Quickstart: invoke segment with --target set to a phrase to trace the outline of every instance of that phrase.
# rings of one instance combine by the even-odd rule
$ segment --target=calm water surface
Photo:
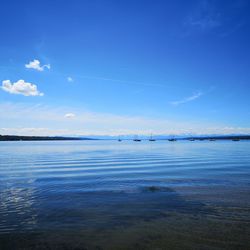
[[[159,141],[153,142],[143,141],[138,143],[129,141],[72,141],[20,142],[0,142],[0,249],[250,249],[249,237],[250,233],[250,142],[246,141],[233,142],[229,141],[201,141],[189,142],[181,141],[173,142]]]

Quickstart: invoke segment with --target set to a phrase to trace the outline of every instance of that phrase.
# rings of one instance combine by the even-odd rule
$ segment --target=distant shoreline
[[[97,138],[79,137],[75,137],[55,136],[28,136],[8,135],[0,135],[0,141],[55,141],[84,140],[116,140],[119,138]],[[178,137],[174,140],[176,140],[203,141],[204,140],[250,140],[250,135],[229,135],[227,136],[204,136],[182,137]],[[156,135],[155,140],[160,141],[168,140],[171,138],[157,138],[157,136]],[[129,140],[133,140],[132,138],[128,138],[126,139],[122,139],[126,141]],[[149,139],[145,138],[140,139],[143,141],[147,141]]]
[[[232,135],[230,136],[201,136],[187,137],[183,139],[187,140],[250,140],[250,135]]]
[[[0,141],[55,141],[72,140],[95,140],[97,139],[87,138],[75,137],[71,137],[53,136],[26,136],[8,135],[0,135]]]

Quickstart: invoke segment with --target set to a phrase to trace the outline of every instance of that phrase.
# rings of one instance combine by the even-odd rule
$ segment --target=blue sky
[[[127,0],[51,1],[9,1],[1,1],[0,16],[0,29],[1,33],[0,48],[0,134],[51,135],[105,135],[134,134],[165,134],[250,133],[250,45],[250,1],[211,1],[207,0],[193,1]]]

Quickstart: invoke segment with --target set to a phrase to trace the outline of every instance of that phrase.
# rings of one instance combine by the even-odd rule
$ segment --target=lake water
[[[185,141],[170,142],[166,141],[143,142],[123,141],[59,141],[29,142],[19,141],[17,142],[0,142],[0,249],[159,249],[250,249],[249,237],[250,233],[250,141],[197,141],[193,142]]]

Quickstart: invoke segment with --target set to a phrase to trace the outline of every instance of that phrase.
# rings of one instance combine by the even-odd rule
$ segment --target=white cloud
[[[175,106],[179,106],[177,105],[183,104],[188,102],[193,101],[203,95],[203,94],[202,92],[198,92],[196,93],[191,96],[184,98],[185,99],[170,102],[170,104],[174,105]]]
[[[1,88],[5,91],[11,94],[20,94],[26,96],[43,96],[44,94],[38,91],[37,86],[34,84],[26,82],[23,80],[19,80],[16,82],[15,82],[12,84],[10,80],[5,80],[1,82],[3,83],[2,84]]]
[[[73,113],[68,113],[63,116],[66,118],[74,118],[75,116],[75,114]]]
[[[72,77],[67,77],[67,81],[69,82],[73,82],[74,81]]]
[[[43,71],[45,67],[46,68],[49,69],[51,68],[50,65],[51,64],[43,65],[44,66],[40,65],[40,61],[36,59],[32,60],[34,61],[31,61],[27,64],[25,64],[25,67],[30,69],[34,69],[39,71]]]

